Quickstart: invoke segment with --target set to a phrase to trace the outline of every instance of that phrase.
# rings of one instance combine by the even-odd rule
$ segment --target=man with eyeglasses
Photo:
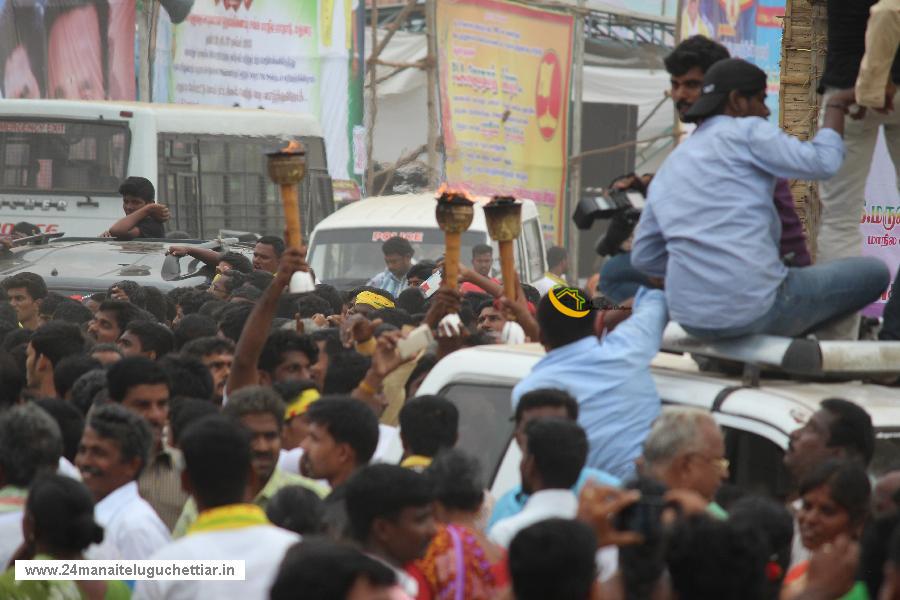
[[[657,479],[672,490],[687,490],[695,492],[707,502],[707,511],[715,517],[725,519],[728,515],[714,500],[717,490],[729,474],[729,462],[724,456],[725,450],[724,438],[717,424],[708,412],[697,409],[680,407],[665,409],[654,423],[650,433],[644,443],[643,454],[639,461],[641,474]]]

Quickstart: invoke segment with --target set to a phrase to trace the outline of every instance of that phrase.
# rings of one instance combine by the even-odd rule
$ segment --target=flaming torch
[[[285,245],[298,248],[302,247],[302,235],[298,186],[306,174],[306,151],[302,143],[292,140],[286,147],[278,151],[267,154],[267,166],[270,179],[279,186],[285,217]],[[309,272],[297,271],[292,278],[289,290],[294,293],[315,290],[315,285]]]
[[[436,212],[436,219],[440,228],[445,234],[445,251],[444,274],[443,282],[452,289],[456,289],[458,284],[461,238],[461,234],[469,228],[474,216],[474,204],[464,191],[451,190],[444,184],[438,192]]]
[[[516,296],[515,281],[515,270],[513,241],[518,237],[521,227],[521,204],[512,197],[508,196],[494,196],[491,201],[484,206],[485,217],[489,234],[492,239],[498,242],[500,252],[502,276],[505,296],[511,300],[515,300]]]

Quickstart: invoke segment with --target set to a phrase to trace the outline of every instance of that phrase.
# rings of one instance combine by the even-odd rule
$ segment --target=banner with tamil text
[[[568,141],[568,118],[574,22],[571,16],[498,0],[443,0],[437,3],[437,38],[440,98],[447,182],[477,195],[504,194],[535,201],[540,212],[546,238],[562,244]]]

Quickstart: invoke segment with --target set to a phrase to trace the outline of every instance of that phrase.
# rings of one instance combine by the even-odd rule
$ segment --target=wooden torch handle
[[[451,289],[457,289],[458,285],[459,269],[461,238],[461,233],[445,233],[445,249],[444,272],[443,282]]]
[[[298,194],[296,185],[282,185],[280,188],[281,197],[283,205],[285,218],[285,227],[286,237],[285,242],[287,246],[299,248],[302,244],[302,233],[300,215]]]
[[[498,243],[500,252],[501,268],[503,282],[504,294],[510,301],[515,301],[517,295],[515,287],[515,267],[513,241],[499,241]]]

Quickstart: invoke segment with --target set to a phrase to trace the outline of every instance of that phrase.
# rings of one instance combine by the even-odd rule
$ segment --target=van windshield
[[[0,175],[0,189],[6,192],[66,192],[83,193],[87,192],[115,194],[126,173],[130,136],[127,124],[119,122],[82,121],[11,118],[0,118],[0,160],[2,164]]]
[[[374,227],[333,230],[320,230],[316,232],[313,246],[310,250],[309,263],[321,281],[345,283],[364,282],[386,268],[380,245],[391,237],[398,235],[409,240],[415,252],[414,261],[429,260],[435,261],[444,255],[444,233],[438,228],[378,228]],[[483,232],[464,232],[461,241],[461,260],[468,264],[473,246],[487,242],[487,235]]]

